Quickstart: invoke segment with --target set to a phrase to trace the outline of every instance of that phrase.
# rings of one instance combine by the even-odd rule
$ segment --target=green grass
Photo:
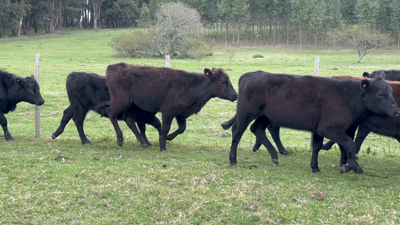
[[[125,139],[124,146],[117,147],[114,130],[108,119],[100,118],[96,113],[89,113],[85,122],[85,131],[93,145],[82,145],[73,122],[68,124],[63,134],[55,140],[51,140],[51,135],[59,125],[63,110],[69,105],[64,85],[66,77],[71,71],[86,71],[104,75],[107,65],[121,61],[133,64],[163,66],[163,58],[116,58],[108,43],[113,37],[131,30],[103,30],[97,31],[63,30],[51,35],[0,39],[0,68],[21,76],[27,76],[34,73],[34,55],[39,52],[41,57],[40,67],[41,91],[46,102],[40,112],[45,115],[41,119],[41,137],[34,138],[34,106],[24,103],[19,104],[16,111],[6,114],[10,131],[16,141],[10,144],[0,137],[0,223],[9,224],[224,224],[395,224],[400,223],[400,182],[399,143],[392,139],[372,134],[368,136],[361,150],[359,163],[366,173],[360,176],[352,172],[340,175],[339,170],[339,151],[337,147],[328,152],[321,152],[319,162],[321,173],[313,174],[309,165],[311,156],[309,151],[310,135],[306,132],[285,129],[281,131],[282,141],[292,155],[288,157],[280,156],[278,165],[273,164],[265,147],[255,153],[251,151],[255,138],[248,130],[244,135],[238,149],[238,165],[230,169],[228,157],[231,138],[230,132],[222,130],[219,124],[229,119],[235,112],[235,103],[213,98],[198,114],[189,118],[186,132],[167,144],[168,154],[159,153],[157,134],[154,128],[148,127],[148,136],[154,147],[141,148],[125,124],[121,123]],[[225,68],[236,89],[239,76],[246,72],[258,70],[296,74],[314,74],[314,57],[321,57],[320,76],[346,75],[359,76],[365,71],[371,72],[378,69],[400,69],[400,52],[393,50],[384,50],[372,53],[357,65],[357,53],[352,50],[310,49],[299,51],[294,47],[242,48],[237,51],[230,65],[228,51],[221,47],[214,48],[212,55],[199,62],[187,59],[171,59],[171,67],[200,72],[205,68]],[[70,158],[63,161],[55,160],[59,155]],[[262,54],[265,58],[252,58],[256,54]]]

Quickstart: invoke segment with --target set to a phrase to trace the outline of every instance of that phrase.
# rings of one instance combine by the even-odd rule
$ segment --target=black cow
[[[385,78],[386,80],[395,81],[400,81],[400,70],[377,70],[379,71],[375,71],[370,74],[368,72],[364,72],[362,76],[365,78],[373,78],[380,75],[382,71],[383,72],[384,72],[386,77]]]
[[[362,143],[370,132],[374,132],[374,133],[394,138],[400,142],[400,117],[390,117],[378,115],[373,113],[368,115],[365,119],[363,119],[358,128],[357,135],[355,139],[356,149],[357,147],[356,154],[359,153]],[[400,82],[392,81],[386,81],[392,87],[393,91],[393,96],[399,106],[400,104]],[[353,79],[357,80],[362,79],[357,77],[343,76],[335,76],[331,78],[340,79]],[[327,142],[323,147],[322,145],[322,149],[329,150],[335,143],[332,141]]]
[[[400,112],[392,95],[392,88],[380,77],[372,80],[364,79],[360,81],[346,80],[342,81],[328,78],[308,76],[294,77],[290,75],[268,73],[260,71],[243,74],[239,80],[239,95],[235,120],[232,130],[232,141],[230,155],[230,165],[236,165],[237,146],[244,131],[252,120],[256,119],[252,126],[252,131],[263,145],[269,150],[273,161],[278,161],[276,151],[265,135],[265,128],[270,124],[280,127],[285,127],[312,132],[313,148],[311,167],[313,172],[319,172],[318,163],[318,154],[321,148],[324,136],[340,144],[341,152],[341,172],[352,170],[358,173],[364,173],[355,160],[356,148],[352,138],[348,135],[366,115],[372,112],[382,115],[397,116]]]
[[[14,141],[14,139],[10,133],[7,127],[7,120],[4,115],[16,109],[16,105],[20,102],[27,102],[39,106],[44,104],[45,102],[40,93],[40,89],[38,84],[33,76],[29,76],[25,78],[20,77],[8,72],[0,70],[0,123],[2,127],[4,132],[4,136],[7,141]]]
[[[52,135],[53,140],[63,133],[65,127],[72,117],[78,131],[82,144],[91,144],[84,132],[83,125],[84,120],[88,112],[92,110],[98,113],[102,116],[108,117],[105,110],[110,106],[110,95],[106,83],[105,77],[93,73],[79,72],[72,72],[67,77],[66,84],[66,88],[70,104],[64,111],[60,124],[56,131]],[[138,109],[137,112],[136,121],[140,129],[141,137],[135,136],[139,140],[145,140],[140,144],[144,147],[150,146],[151,144],[148,140],[145,133],[145,123],[150,124],[156,128],[160,135],[161,129],[161,124],[155,114]],[[120,113],[117,118],[119,120],[124,120],[130,128],[134,122],[133,119],[130,115],[130,108],[125,111]]]
[[[138,107],[153,113],[162,112],[162,134],[159,141],[161,152],[166,152],[166,140],[172,140],[178,135],[184,132],[186,128],[186,119],[194,113],[198,113],[205,104],[212,98],[216,97],[233,101],[237,99],[237,94],[233,87],[227,74],[221,69],[205,69],[203,74],[186,72],[186,71],[160,67],[131,65],[125,63],[121,63],[107,66],[106,78],[111,97],[111,107],[106,111],[116,131],[118,145],[122,146],[123,142],[123,135],[117,123],[117,115],[129,108]],[[179,128],[175,131],[167,136],[170,129],[173,118],[176,118]]]

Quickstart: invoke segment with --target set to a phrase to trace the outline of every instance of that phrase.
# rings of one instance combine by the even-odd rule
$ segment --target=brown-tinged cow
[[[67,76],[66,83],[66,89],[70,105],[64,110],[60,125],[52,135],[53,140],[63,133],[65,127],[72,118],[78,131],[82,144],[91,144],[90,140],[86,137],[83,126],[84,121],[87,114],[90,110],[92,110],[103,116],[107,117],[106,110],[110,105],[110,95],[106,83],[106,78],[97,74],[82,72],[72,72]],[[151,145],[147,138],[146,133],[145,123],[150,124],[156,128],[160,135],[161,129],[161,124],[155,114],[138,109],[136,119],[140,132],[140,134],[143,138],[144,142],[142,144],[144,148]],[[128,126],[132,126],[133,120],[130,116],[130,109],[126,109],[128,110],[118,115],[118,120],[125,120]]]
[[[394,81],[400,81],[400,70],[377,70],[379,71],[375,71],[370,74],[368,72],[364,72],[362,76],[365,78],[373,78],[380,75],[382,71],[383,72],[385,73],[385,80]]]
[[[205,104],[212,98],[216,97],[232,101],[237,100],[237,94],[232,85],[228,75],[221,69],[204,69],[204,74],[187,72],[186,71],[160,67],[131,65],[124,63],[120,63],[107,66],[106,78],[111,97],[111,105],[107,113],[115,129],[117,138],[117,144],[122,146],[123,142],[123,134],[117,122],[117,115],[129,108],[138,107],[146,111],[155,113],[160,111],[162,115],[162,132],[159,143],[161,152],[166,152],[166,140],[172,140],[178,135],[184,132],[186,128],[186,119],[194,113],[198,113]],[[178,125],[178,129],[174,132],[168,135],[171,125],[171,121],[176,118]]]

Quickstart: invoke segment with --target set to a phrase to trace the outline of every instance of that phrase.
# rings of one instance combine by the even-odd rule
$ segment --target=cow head
[[[228,75],[222,70],[224,69],[216,69],[214,68],[211,70],[207,68],[205,70],[204,68],[204,73],[207,78],[211,80],[211,91],[213,95],[214,96],[223,99],[234,101],[237,99],[237,93],[233,87]]]
[[[20,101],[24,101],[29,103],[34,104],[39,106],[44,104],[45,102],[41,95],[39,86],[35,79],[33,75],[25,78],[21,78],[19,77],[15,78],[15,82],[20,86],[19,93],[19,95]]]
[[[393,116],[397,116],[400,114],[400,110],[397,105],[393,96],[393,91],[391,87],[384,79],[384,72],[381,72],[381,74],[371,80],[365,79],[361,81],[361,87],[364,91],[363,99],[368,109],[374,113],[381,115],[385,115],[393,117]]]
[[[364,72],[362,75],[362,77],[367,78],[371,77],[369,76],[371,75],[367,72]]]

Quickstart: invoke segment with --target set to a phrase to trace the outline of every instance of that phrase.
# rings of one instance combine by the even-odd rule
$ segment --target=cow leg
[[[171,117],[165,113],[162,112],[162,129],[161,135],[159,141],[160,148],[160,152],[165,153],[167,152],[166,145],[167,136],[170,130],[173,117]]]
[[[178,124],[178,129],[174,132],[168,135],[166,139],[168,140],[172,140],[177,136],[180,134],[181,134],[185,131],[186,127],[186,118],[182,117],[176,117],[176,120]]]
[[[356,147],[356,153],[354,154],[358,154],[360,152],[361,146],[363,142],[368,135],[371,131],[367,128],[364,126],[360,125],[359,127],[355,141]]]
[[[4,115],[3,112],[0,112],[0,123],[2,127],[4,132],[4,136],[6,140],[10,142],[14,141],[14,139],[10,133],[7,126],[7,120]]]
[[[74,115],[72,106],[70,105],[69,107],[64,110],[62,119],[61,120],[59,127],[56,130],[52,135],[52,139],[54,139],[58,137],[58,136],[62,134],[66,126],[73,116]]]
[[[91,144],[90,140],[86,137],[83,126],[84,120],[88,111],[78,106],[77,106],[73,108],[73,118],[72,118],[78,131],[82,144]]]
[[[137,112],[135,109],[132,109],[133,107],[132,108],[126,111],[125,114],[124,119],[125,117],[125,121],[128,126],[134,134],[136,138],[143,148],[144,147],[148,147],[148,145],[143,136],[139,131],[136,126],[135,124],[135,120]],[[145,125],[144,123],[140,123],[144,126],[145,127]],[[144,127],[144,132],[145,134],[145,129]],[[143,130],[143,127],[142,128]],[[146,138],[147,140],[147,137]]]
[[[232,165],[236,165],[237,163],[237,148],[241,138],[246,129],[248,125],[255,117],[256,116],[243,116],[243,118],[237,114],[236,115],[236,119],[237,117],[236,123],[233,124],[232,131],[232,139],[230,153],[229,157],[231,166]]]
[[[255,133],[257,129],[263,130],[265,133],[265,130],[270,122],[266,116],[261,116],[257,118],[250,127],[250,131],[255,135],[256,135]],[[260,147],[262,143],[261,142],[257,136],[256,137],[255,143],[253,147],[253,151],[256,152]]]
[[[330,130],[325,136],[338,144],[340,146],[342,155],[341,158],[341,173],[347,172],[351,170],[353,170],[357,173],[361,174],[364,172],[363,171],[356,161],[356,156],[355,154],[356,150],[356,146],[353,140],[354,134],[353,132],[353,137],[351,137],[346,133],[350,133],[354,131],[349,132],[349,131],[345,132],[342,130]],[[355,128],[350,128],[353,129]],[[347,155],[347,160],[346,158]]]
[[[286,150],[282,144],[281,139],[280,141],[280,136],[279,131],[280,133],[280,128],[279,126],[275,126],[271,124],[272,125],[268,126],[268,129],[274,141],[278,148],[279,152],[283,155],[290,155],[290,153]]]
[[[143,138],[144,141],[146,142],[147,146],[152,146],[152,145],[149,141],[146,135],[146,127],[145,123],[141,122],[136,122],[137,125],[139,129],[140,133]]]
[[[324,137],[321,136],[317,134],[312,134],[312,155],[311,161],[310,165],[312,169],[312,172],[315,173],[320,172],[320,170],[318,166],[318,155],[320,150],[322,146]]]
[[[263,144],[267,149],[269,152],[271,156],[271,159],[273,163],[278,164],[278,156],[276,150],[269,140],[268,139],[265,133],[265,126],[268,126],[268,123],[266,123],[265,120],[262,126],[261,124],[257,126],[259,123],[253,123],[252,128],[251,126],[251,130],[255,135],[259,142]],[[255,124],[256,124],[256,126],[253,126]],[[258,119],[257,117],[256,121]]]
[[[113,103],[113,95],[111,95],[111,104],[109,108],[107,108],[106,112],[115,130],[117,138],[117,144],[120,146],[124,145],[123,144],[123,135],[122,131],[119,126],[118,121],[118,116],[126,110],[132,106],[126,101],[122,101],[129,99],[129,97],[124,95],[119,97],[120,98],[116,98],[115,103]],[[133,127],[137,130],[135,125],[131,127]]]
[[[336,142],[334,142],[330,140],[331,141],[329,141],[322,146],[321,149],[324,150],[330,150],[335,143]]]

